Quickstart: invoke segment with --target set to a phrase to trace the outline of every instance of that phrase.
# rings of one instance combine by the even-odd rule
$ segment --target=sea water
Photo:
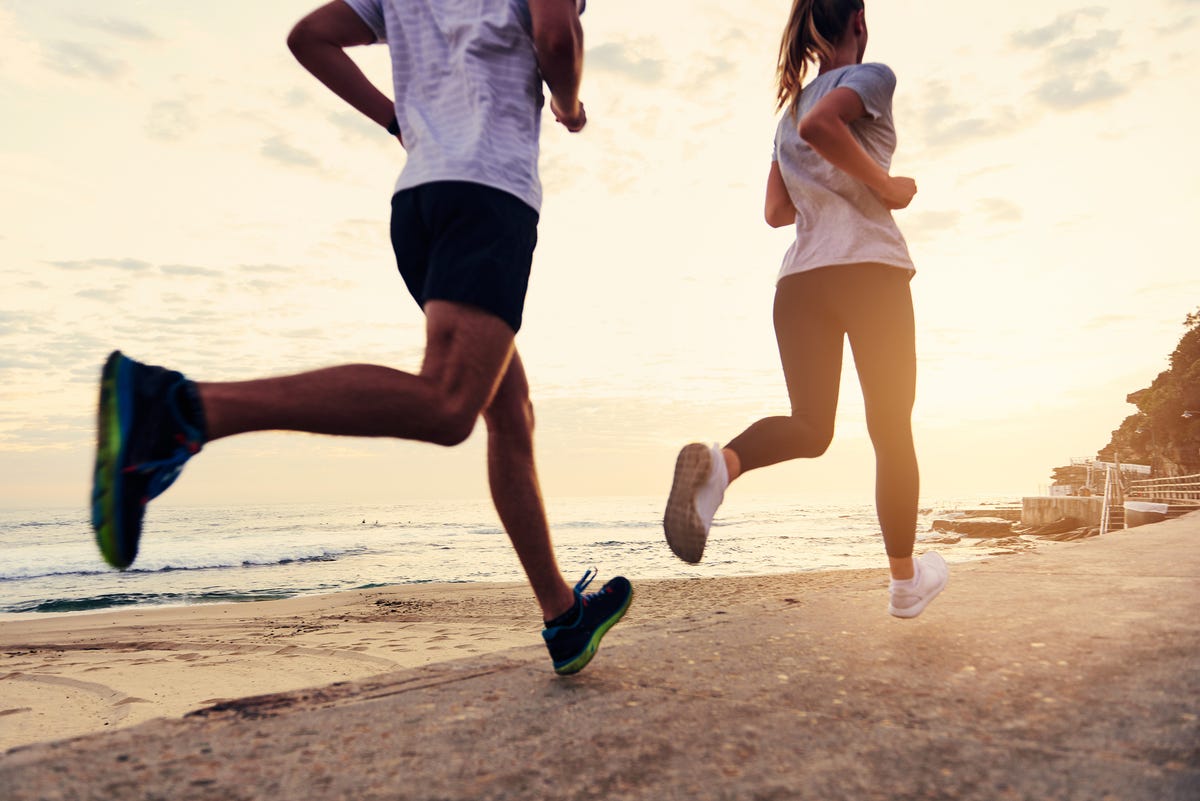
[[[519,563],[489,501],[433,501],[382,506],[324,505],[243,506],[235,508],[153,505],[148,510],[139,556],[129,571],[108,569],[97,552],[85,509],[0,510],[0,613],[60,613],[123,607],[269,599],[366,587],[441,582],[508,582],[525,580]],[[887,565],[873,506],[816,506],[773,499],[737,499],[722,508],[700,566],[684,565],[669,552],[662,535],[662,498],[585,498],[549,502],[548,508],[556,554],[568,582],[595,565],[602,581],[619,573],[631,578],[708,577],[878,567]],[[991,552],[975,540],[936,547],[950,562],[977,558]],[[918,541],[932,537],[931,518],[965,505],[952,501],[925,505],[918,521]]]

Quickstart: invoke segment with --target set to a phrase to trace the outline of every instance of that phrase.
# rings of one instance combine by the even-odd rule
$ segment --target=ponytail
[[[819,59],[832,60],[837,41],[841,38],[852,15],[864,8],[864,0],[795,0],[782,38],[777,69],[777,111],[787,107],[794,113],[809,65]]]

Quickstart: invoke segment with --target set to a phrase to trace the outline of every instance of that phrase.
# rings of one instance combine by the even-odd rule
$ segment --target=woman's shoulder
[[[867,62],[841,68],[845,71],[839,76],[840,80],[845,80],[852,77],[856,79],[873,79],[895,85],[896,76],[893,70],[886,64],[879,62]]]

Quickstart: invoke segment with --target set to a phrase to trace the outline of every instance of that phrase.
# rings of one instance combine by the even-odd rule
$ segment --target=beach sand
[[[280,602],[64,617],[3,626],[5,736],[29,743],[0,754],[0,795],[7,801],[324,799],[510,801],[795,799],[799,801],[890,801],[896,799],[1094,801],[1098,799],[1188,801],[1200,798],[1200,548],[1200,514],[1017,555],[953,565],[949,588],[919,619],[901,621],[887,615],[884,570],[725,578],[662,581],[635,581],[635,601],[625,622],[609,633],[595,662],[575,677],[556,677],[539,639],[536,609],[525,586],[404,586]]]
[[[155,718],[178,718],[193,710],[237,698],[297,690],[527,646],[540,650],[548,672],[551,664],[541,644],[539,611],[526,584],[432,584],[396,586],[270,601],[119,610],[85,614],[0,616],[0,750],[134,725]],[[886,587],[885,570],[771,576],[647,581],[636,582],[637,600],[621,625],[622,630],[648,621],[684,617],[698,608],[717,615],[798,589],[830,588],[864,580]]]

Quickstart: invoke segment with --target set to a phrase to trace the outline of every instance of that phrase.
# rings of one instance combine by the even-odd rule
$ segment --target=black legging
[[[913,311],[909,284],[911,272],[875,263],[832,266],[789,275],[778,282],[774,306],[774,324],[792,410],[791,416],[768,417],[757,421],[726,446],[739,456],[743,472],[794,458],[813,458],[825,452],[833,436],[845,336],[849,338],[864,398],[867,426],[876,454],[876,508],[889,557],[911,557],[915,533],[919,478],[911,428],[911,415],[915,395],[916,363]]]

